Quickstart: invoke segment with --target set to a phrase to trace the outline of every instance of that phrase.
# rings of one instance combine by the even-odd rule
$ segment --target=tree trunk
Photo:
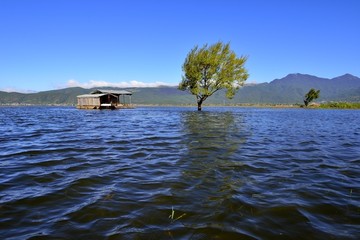
[[[198,111],[201,111],[202,109],[201,104],[202,106],[202,102],[198,102]]]

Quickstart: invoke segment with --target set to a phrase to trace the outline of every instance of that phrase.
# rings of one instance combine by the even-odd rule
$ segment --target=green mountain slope
[[[351,101],[353,102],[360,101],[360,78],[354,76],[349,74],[330,79],[302,74],[290,74],[285,77],[280,79],[276,79],[269,83],[265,83],[245,86],[238,91],[234,98],[230,100],[225,97],[225,91],[219,91],[206,100],[205,104],[228,104],[251,103],[268,104],[280,103],[284,104],[301,103],[305,94],[311,88],[320,89],[320,97],[317,101]],[[76,95],[86,94],[95,89],[85,89],[77,87],[28,94],[16,93],[0,92],[0,104],[58,104],[75,105],[77,101]],[[158,87],[154,88],[132,88],[124,89],[133,92],[132,103],[137,104],[181,105],[193,104],[197,103],[194,95],[179,90],[175,87]]]

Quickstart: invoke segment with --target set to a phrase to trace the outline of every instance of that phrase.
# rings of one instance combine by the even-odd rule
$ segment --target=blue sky
[[[319,0],[269,1],[263,0],[233,1],[229,0],[215,1],[160,0],[146,1],[134,0],[130,1],[92,0],[0,0],[0,89],[10,91],[41,91],[76,86],[89,87],[103,85],[126,86],[155,86],[159,84],[177,85],[180,81],[182,74],[181,66],[188,52],[196,45],[212,44],[218,41],[230,42],[232,49],[239,55],[249,56],[246,66],[250,75],[248,82],[269,82],[277,78],[281,78],[290,73],[303,73],[330,78],[349,73],[360,77],[360,0]]]

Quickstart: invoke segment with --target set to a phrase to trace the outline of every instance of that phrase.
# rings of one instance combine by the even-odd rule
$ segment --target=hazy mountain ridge
[[[330,79],[317,77],[315,76],[304,74],[290,74],[285,77],[281,79],[276,79],[269,84],[276,85],[275,89],[279,87],[279,86],[287,88],[294,93],[294,97],[298,98],[300,94],[302,96],[311,88],[320,89],[320,96],[319,100],[323,100],[328,101],[344,100],[351,101],[351,97],[360,96],[360,91],[358,90],[360,87],[360,78],[354,76],[350,74],[346,74],[341,76]],[[349,98],[343,97],[349,94]]]
[[[225,97],[225,90],[219,91],[209,98],[205,103],[208,104],[226,104],[249,103],[258,103],[262,104],[269,103],[281,103],[285,104],[302,103],[303,97],[310,88],[320,89],[320,98],[316,101],[351,101],[353,102],[360,101],[360,78],[349,74],[329,79],[310,75],[296,73],[298,74],[290,74],[283,78],[274,80],[269,83],[253,84],[246,85],[240,89],[231,101]],[[77,100],[76,96],[90,92],[95,89],[86,89],[78,87],[32,93],[0,92],[0,104],[37,104],[41,105],[56,104],[60,104],[69,105],[76,104]],[[187,92],[181,91],[174,87],[157,87],[153,88],[125,88],[133,92],[132,102],[135,104],[163,104],[172,105],[195,104],[195,97]]]

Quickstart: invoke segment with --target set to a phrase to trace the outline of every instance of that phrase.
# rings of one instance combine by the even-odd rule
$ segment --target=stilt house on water
[[[77,108],[82,109],[107,109],[128,108],[132,108],[131,99],[132,93],[128,91],[122,90],[96,90],[88,94],[86,94],[77,96]]]

